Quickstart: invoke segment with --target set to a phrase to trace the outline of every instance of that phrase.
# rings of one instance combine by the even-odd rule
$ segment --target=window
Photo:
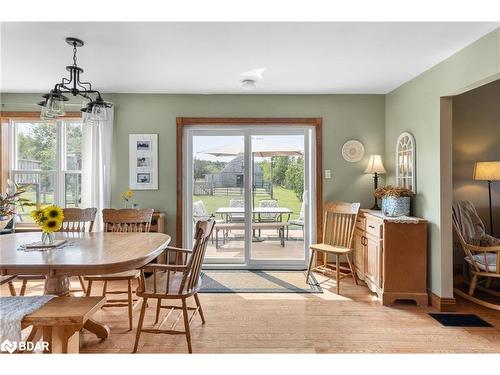
[[[11,120],[12,139],[11,176],[12,180],[20,184],[30,184],[28,191],[23,195],[27,198],[36,203],[37,207],[50,204],[55,204],[65,207],[79,207],[81,203],[82,131],[82,124],[80,119],[66,119],[49,122],[37,120]],[[19,222],[32,222],[30,214],[33,208],[27,207],[19,213]]]

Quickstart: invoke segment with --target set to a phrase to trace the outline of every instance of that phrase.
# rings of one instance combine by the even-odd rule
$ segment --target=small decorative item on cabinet
[[[376,198],[382,199],[382,211],[384,215],[392,217],[405,216],[410,216],[410,208],[411,198],[416,194],[409,189],[396,187],[389,185],[387,186],[376,189],[375,194]]]

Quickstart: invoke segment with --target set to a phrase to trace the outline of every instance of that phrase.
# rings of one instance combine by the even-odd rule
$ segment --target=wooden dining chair
[[[355,272],[350,259],[350,254],[353,249],[353,238],[356,221],[360,206],[360,203],[338,203],[326,202],[323,237],[323,243],[310,245],[311,254],[306,279],[308,283],[311,271],[319,271],[325,274],[335,271],[336,283],[336,293],[340,294],[340,279],[347,276],[351,275],[357,286],[357,280]],[[323,261],[321,265],[313,266],[318,252],[323,253]],[[348,268],[344,267],[340,265],[340,256],[343,255],[347,258]],[[335,255],[336,260],[335,264],[328,263],[328,254]]]
[[[185,334],[189,353],[192,353],[190,329],[190,323],[198,312],[204,325],[205,320],[198,293],[202,283],[201,270],[206,248],[215,223],[214,219],[200,220],[196,224],[193,250],[170,247],[166,247],[166,254],[167,264],[149,264],[142,268],[137,295],[143,299],[133,352],[137,352],[141,332],[163,334]],[[157,299],[156,318],[152,328],[143,328],[148,299]],[[163,325],[175,310],[182,310],[182,314],[178,315],[169,329],[162,329]],[[194,297],[196,307],[188,307],[186,301],[190,296]],[[181,317],[184,321],[184,330],[174,330]],[[163,301],[181,300],[181,306],[171,304],[163,305]],[[158,325],[160,309],[168,309],[167,313]],[[145,272],[154,272],[151,276],[146,279]],[[194,312],[189,316],[188,311]],[[171,265],[168,260],[172,261]]]
[[[63,211],[64,218],[60,232],[71,233],[81,233],[86,231],[91,232],[94,224],[97,208],[65,208]],[[28,281],[42,280],[46,279],[44,275],[20,275],[16,277],[23,282],[21,288],[19,295],[24,296],[26,291]],[[78,276],[82,291],[86,294],[86,287],[82,276]]]
[[[133,330],[133,310],[134,304],[137,300],[133,298],[132,281],[139,279],[140,274],[140,270],[132,270],[113,274],[97,275],[90,275],[83,277],[88,283],[86,296],[91,296],[92,284],[95,281],[103,281],[102,297],[111,294],[127,294],[127,298],[109,299],[103,307],[128,307],[129,329]],[[120,232],[124,233],[143,232],[149,232],[154,209],[103,209],[102,212],[105,232]],[[127,281],[127,290],[116,290],[108,291],[108,283],[117,281]]]

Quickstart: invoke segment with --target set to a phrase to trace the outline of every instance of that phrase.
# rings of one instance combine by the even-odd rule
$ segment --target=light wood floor
[[[385,307],[380,305],[366,287],[354,285],[350,278],[342,280],[341,288],[342,296],[334,295],[334,281],[327,281],[320,275],[316,275],[325,290],[322,294],[199,294],[207,322],[203,327],[198,317],[192,322],[193,353],[409,353],[461,353],[470,352],[481,353],[500,352],[500,313],[475,306],[464,300],[458,299],[458,311],[477,314],[495,326],[494,328],[444,328],[426,313],[436,311],[431,308],[420,308],[410,305],[398,305],[394,307]],[[93,336],[87,333],[82,334],[81,353],[130,353],[133,347],[135,331],[127,331],[126,308],[107,308],[95,315],[96,319],[107,323],[111,330],[111,336],[101,343]],[[142,334],[139,353],[187,353],[186,342],[184,336]],[[152,322],[154,318],[155,300],[149,306],[146,322]],[[31,294],[40,294],[43,286],[39,283],[28,289]],[[134,311],[134,324],[137,324],[139,308]],[[2,296],[9,292],[3,286]]]

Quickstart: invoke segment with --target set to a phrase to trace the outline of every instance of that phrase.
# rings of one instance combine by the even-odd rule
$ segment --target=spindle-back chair
[[[325,206],[325,213],[323,237],[323,243],[310,245],[311,254],[306,279],[309,283],[309,276],[312,271],[319,271],[325,274],[335,271],[336,279],[336,289],[338,295],[340,292],[340,279],[346,276],[352,275],[357,286],[357,280],[351,260],[349,255],[353,248],[353,239],[356,220],[359,211],[360,203],[338,203],[328,202]],[[318,252],[323,253],[323,264],[319,265],[313,266]],[[340,257],[342,254],[346,257],[348,264],[348,268],[344,267],[340,265]],[[336,259],[335,265],[328,263],[328,254],[334,254]]]
[[[143,298],[141,310],[133,353],[137,351],[139,341],[141,333],[185,334],[189,353],[192,353],[190,329],[190,323],[198,312],[204,325],[205,320],[199,298],[197,294],[201,286],[202,275],[201,270],[208,242],[214,227],[214,219],[208,220],[201,220],[196,223],[194,243],[192,250],[172,247],[167,247],[167,262],[173,261],[173,264],[149,264],[142,268],[137,291],[137,295]],[[157,299],[155,324],[152,328],[143,328],[146,307],[148,299]],[[178,315],[170,329],[160,329],[175,310],[182,310],[182,314]],[[182,306],[170,305],[163,305],[162,300],[181,300]],[[177,324],[182,316],[184,321],[184,331],[174,330]],[[168,309],[168,312],[158,325],[160,309]],[[186,301],[192,295],[197,307],[188,307]],[[154,273],[148,278],[144,277],[146,271]],[[190,318],[188,311],[194,311]],[[169,256],[171,254],[176,256]]]
[[[84,280],[88,281],[87,296],[91,296],[92,284],[95,281],[103,281],[103,286],[102,295],[113,294],[127,294],[127,299],[122,298],[116,299],[107,299],[106,304],[102,307],[128,307],[129,330],[133,330],[133,304],[137,301],[133,298],[132,281],[138,280],[140,273],[139,269],[112,274],[84,276]],[[154,209],[102,209],[104,227],[104,231],[109,232],[120,232],[124,233],[141,232],[149,232]],[[127,280],[127,290],[116,290],[108,291],[108,283],[120,280]]]

